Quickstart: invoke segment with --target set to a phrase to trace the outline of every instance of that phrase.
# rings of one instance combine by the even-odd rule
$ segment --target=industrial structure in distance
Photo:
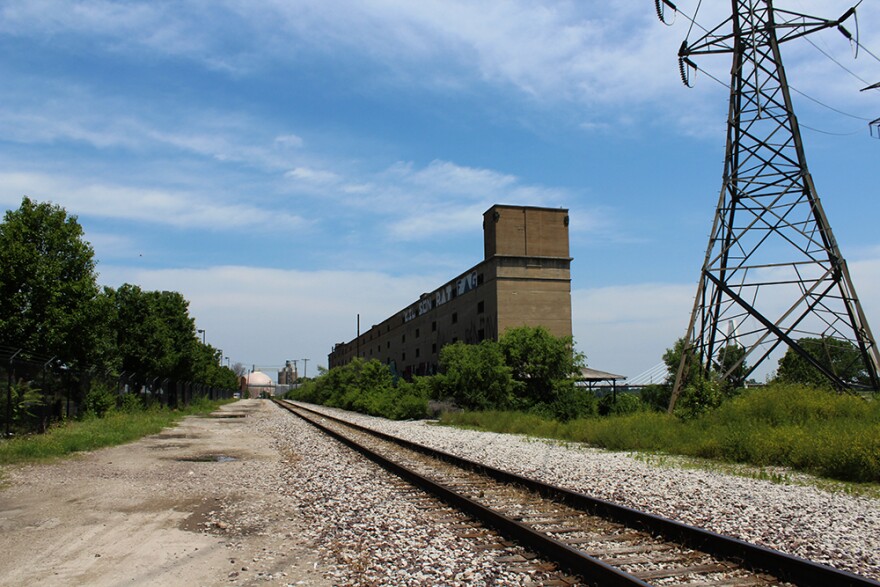
[[[432,291],[350,341],[336,344],[328,358],[329,368],[345,365],[357,357],[367,360],[379,360],[403,377],[434,374],[438,369],[440,348],[460,340],[471,345],[486,340],[495,340],[509,328],[521,326],[542,326],[555,336],[572,336],[569,217],[568,209],[502,205],[494,205],[483,214],[484,260]]]

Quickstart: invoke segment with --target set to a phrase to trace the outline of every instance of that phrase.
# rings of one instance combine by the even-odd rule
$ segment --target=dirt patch
[[[232,406],[232,414],[247,413],[248,418],[187,418],[178,427],[128,445],[97,451],[52,464],[9,467],[0,472],[5,482],[0,492],[0,586],[38,585],[289,585],[328,585],[316,569],[312,546],[296,533],[297,507],[271,501],[270,490],[291,454],[279,455],[268,438],[260,437],[248,423],[259,418],[275,417],[273,405],[259,400],[243,400]]]

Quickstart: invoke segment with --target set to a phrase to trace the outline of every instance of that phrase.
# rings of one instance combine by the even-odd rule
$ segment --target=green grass
[[[702,417],[687,421],[662,413],[644,411],[629,415],[587,418],[561,423],[534,415],[508,412],[452,413],[443,415],[441,423],[501,432],[525,434],[538,437],[580,442],[611,450],[677,455],[728,463],[739,463],[760,468],[781,467],[850,483],[880,484],[880,399],[837,394],[795,385],[778,385],[760,389],[749,390]]]
[[[78,452],[94,450],[104,447],[122,444],[159,432],[163,429],[172,425],[188,415],[208,413],[231,400],[213,401],[202,400],[182,410],[150,409],[129,413],[112,411],[102,418],[92,418],[79,421],[68,421],[50,428],[45,434],[32,435],[4,440],[0,440],[0,465],[50,460]]]

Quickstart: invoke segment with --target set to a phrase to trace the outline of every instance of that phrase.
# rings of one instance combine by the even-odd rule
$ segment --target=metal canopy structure
[[[778,348],[790,347],[838,388],[851,388],[859,385],[880,388],[878,351],[851,280],[847,266],[834,237],[809,172],[780,52],[780,44],[833,26],[848,34],[841,24],[854,13],[854,7],[834,21],[774,8],[770,0],[732,0],[732,17],[692,43],[683,42],[679,55],[683,80],[688,86],[690,74],[698,69],[692,58],[698,55],[723,53],[732,55],[729,113],[723,182],[686,338],[686,344],[669,405],[671,411],[696,360],[704,377],[711,373],[726,379],[736,375],[744,379]],[[853,355],[860,362],[857,380],[842,376],[822,356],[833,351],[832,347],[858,349]],[[821,339],[820,350],[798,342],[806,338]],[[742,350],[725,359],[725,352],[733,346]]]

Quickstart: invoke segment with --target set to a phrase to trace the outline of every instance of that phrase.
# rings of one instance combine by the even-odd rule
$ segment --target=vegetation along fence
[[[6,436],[44,431],[54,422],[83,416],[89,412],[100,412],[111,408],[132,409],[136,407],[164,406],[171,408],[188,405],[197,398],[218,399],[232,398],[236,390],[217,388],[197,382],[177,380],[132,372],[112,373],[71,369],[58,358],[0,345],[0,430]]]

